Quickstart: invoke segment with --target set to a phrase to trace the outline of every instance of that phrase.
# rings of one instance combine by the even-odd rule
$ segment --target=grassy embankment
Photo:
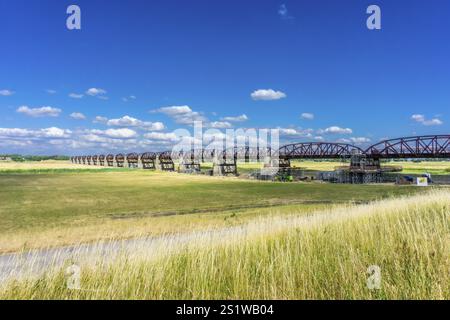
[[[244,230],[228,234],[213,241],[200,238],[170,254],[164,254],[162,249],[159,256],[136,256],[132,258],[125,255],[112,264],[92,266],[81,266],[81,290],[67,290],[65,270],[51,272],[38,280],[18,281],[11,283],[0,291],[0,298],[7,299],[346,299],[450,299],[450,194],[447,188],[430,193],[395,199],[384,200],[364,205],[354,205],[322,211],[309,216],[299,215],[278,216],[253,222],[247,225]],[[370,290],[367,286],[367,268],[375,264],[381,268],[380,289]]]

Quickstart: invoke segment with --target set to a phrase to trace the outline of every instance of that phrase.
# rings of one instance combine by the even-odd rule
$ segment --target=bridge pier
[[[114,155],[110,154],[106,157],[107,166],[110,167],[114,167],[115,165]]]
[[[163,152],[158,155],[155,160],[155,166],[157,170],[164,171],[175,171],[175,165],[171,156],[171,153],[167,151],[168,152]]]
[[[181,173],[200,173],[201,171],[201,166],[199,161],[195,160],[188,159],[184,159],[180,162],[178,171]]]
[[[237,176],[238,175],[236,159],[232,158],[234,159],[224,159],[220,161],[218,160],[214,160],[213,165],[213,170],[212,172],[214,176],[222,176],[233,175]]]

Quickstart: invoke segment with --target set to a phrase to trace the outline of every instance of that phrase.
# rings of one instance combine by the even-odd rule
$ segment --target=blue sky
[[[0,3],[0,28],[2,44],[0,54],[0,153],[15,152],[34,154],[74,154],[104,150],[163,150],[176,141],[171,131],[180,128],[190,129],[193,120],[204,120],[204,127],[229,128],[281,128],[282,141],[341,141],[366,144],[385,138],[422,134],[449,133],[450,79],[450,18],[450,2],[445,0],[417,1],[312,0],[308,1],[166,0],[162,1],[52,0],[5,0]],[[368,30],[366,8],[372,4],[379,5],[382,13],[382,30]],[[74,3],[81,8],[81,30],[68,30],[66,8]]]

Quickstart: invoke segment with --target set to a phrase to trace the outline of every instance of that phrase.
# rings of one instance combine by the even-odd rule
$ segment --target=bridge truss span
[[[284,146],[280,148],[278,154],[279,158],[288,159],[337,159],[351,156],[354,152],[361,153],[365,153],[362,149],[356,146],[350,144],[342,143],[314,142],[309,142],[305,143],[299,143],[289,144]]]
[[[426,136],[420,136],[408,137],[386,140],[380,142],[369,147],[365,152],[368,156],[380,158],[450,158],[450,135],[428,135]]]

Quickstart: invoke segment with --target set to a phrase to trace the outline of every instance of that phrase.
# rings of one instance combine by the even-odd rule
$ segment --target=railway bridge
[[[266,167],[273,167],[284,170],[291,168],[291,161],[298,159],[350,159],[349,174],[364,174],[368,172],[378,174],[383,171],[380,163],[382,159],[450,159],[450,135],[426,135],[383,140],[365,149],[346,143],[324,142],[303,142],[288,144],[283,146],[277,150],[266,148],[236,147],[224,150],[210,149],[202,149],[175,153],[171,151],[121,154],[75,156],[71,158],[72,163],[101,166],[138,168],[150,170],[175,171],[174,160],[179,162],[179,170],[186,172],[200,172],[201,163],[208,162],[213,162],[213,174],[220,175],[237,174],[237,161],[254,162],[264,162]]]

